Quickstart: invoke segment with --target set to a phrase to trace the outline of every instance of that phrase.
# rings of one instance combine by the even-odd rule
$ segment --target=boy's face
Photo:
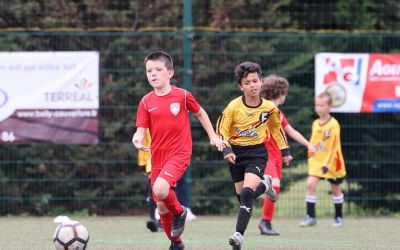
[[[262,83],[261,79],[257,73],[255,71],[254,73],[250,73],[245,77],[241,79],[241,84],[239,84],[239,88],[243,91],[245,96],[248,97],[256,97],[260,96],[261,87]]]
[[[329,100],[328,97],[323,97],[321,98],[316,98],[315,101],[315,112],[320,116],[326,115],[330,113],[331,105],[328,104]]]
[[[173,76],[174,75],[174,71],[172,70],[168,70],[166,67],[164,62],[159,60],[150,60],[146,62],[146,72],[148,81],[153,88],[161,88],[169,84],[170,84],[170,80]]]

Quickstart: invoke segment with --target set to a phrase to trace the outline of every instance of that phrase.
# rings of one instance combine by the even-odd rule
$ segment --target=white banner
[[[0,143],[52,142],[57,143],[97,143],[98,137],[99,80],[99,52],[0,52]]]
[[[333,98],[333,112],[350,112],[354,113],[363,112],[400,112],[400,54],[383,54],[373,53],[369,54],[365,53],[356,54],[338,53],[320,53],[315,55],[315,96],[319,95],[323,91],[329,92]]]

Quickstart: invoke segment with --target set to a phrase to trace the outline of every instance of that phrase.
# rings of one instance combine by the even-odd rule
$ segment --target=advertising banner
[[[99,99],[99,52],[0,52],[0,143],[48,143],[71,144],[93,144],[98,142],[99,123],[98,119]]]
[[[375,53],[369,54],[323,53],[318,53],[315,57],[315,92],[316,96],[325,91],[331,94],[333,98],[333,107],[332,112],[356,113],[361,112],[400,112],[400,54],[379,54]]]

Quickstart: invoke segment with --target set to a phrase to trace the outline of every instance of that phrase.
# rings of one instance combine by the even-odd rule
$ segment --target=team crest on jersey
[[[180,103],[171,103],[170,105],[170,109],[171,113],[175,116],[177,116],[180,111]]]
[[[326,130],[324,130],[323,134],[324,140],[329,138],[330,136],[330,130],[328,129]]]
[[[266,112],[262,112],[260,115],[259,119],[261,123],[263,123],[267,122],[270,116],[270,113]]]

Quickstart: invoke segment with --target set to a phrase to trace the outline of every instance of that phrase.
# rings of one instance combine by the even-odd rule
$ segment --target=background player
[[[266,99],[271,101],[278,107],[284,103],[288,92],[289,84],[286,78],[274,75],[269,75],[263,79],[261,90],[261,96]],[[281,185],[282,171],[283,159],[277,144],[273,137],[270,137],[269,140],[265,140],[264,144],[266,145],[268,152],[268,160],[264,175],[265,174],[272,176],[272,185],[277,194],[279,193]],[[280,234],[273,229],[271,223],[275,208],[275,203],[271,202],[268,198],[264,198],[262,213],[262,219],[259,224],[260,233],[263,235],[277,236]],[[284,113],[280,109],[280,120],[285,133],[294,140],[308,148],[309,153],[313,154],[315,153],[315,149],[308,140],[303,137],[299,132],[290,125]]]
[[[151,187],[151,181],[150,177],[151,173],[151,155],[149,151],[138,150],[138,156],[137,161],[139,166],[144,168],[145,174],[148,179],[147,195],[146,199],[148,212],[150,220],[149,219],[146,223],[147,228],[152,232],[155,232],[162,231],[162,228],[160,223],[158,219],[156,219],[156,208],[157,206],[152,196]],[[151,139],[150,134],[148,130],[146,130],[146,134],[143,141],[143,146],[151,148],[150,147]]]
[[[317,199],[316,192],[317,185],[321,179],[326,179],[331,183],[332,197],[335,209],[335,213],[333,226],[338,227],[342,226],[342,206],[344,201],[344,197],[340,185],[343,181],[346,174],[345,166],[341,147],[340,132],[340,125],[336,119],[330,115],[330,111],[332,104],[332,99],[329,93],[322,92],[315,100],[315,110],[319,117],[312,125],[312,133],[310,142],[316,147],[316,155],[308,158],[308,169],[307,188],[306,203],[307,215],[304,221],[300,222],[299,226],[303,227],[316,225],[316,215],[315,208]]]

